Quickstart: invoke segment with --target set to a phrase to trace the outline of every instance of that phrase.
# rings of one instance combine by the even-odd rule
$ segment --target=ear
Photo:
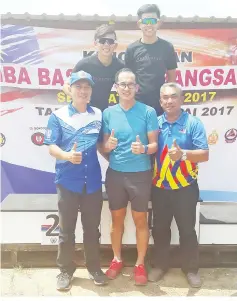
[[[114,45],[114,52],[117,48],[118,44],[116,42]]]
[[[157,24],[157,29],[158,29],[162,26],[163,22],[162,20],[159,20]]]
[[[162,108],[163,108],[163,104],[161,98],[161,96],[159,100],[159,101]]]
[[[137,84],[136,87],[136,94],[139,90],[140,86]]]
[[[113,89],[114,87],[117,93],[118,91],[118,85],[115,83],[114,82]]]
[[[139,20],[138,19],[137,24],[138,28],[141,29],[141,21]]]

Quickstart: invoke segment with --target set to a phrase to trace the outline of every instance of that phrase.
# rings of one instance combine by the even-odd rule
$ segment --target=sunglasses
[[[125,88],[128,87],[128,89],[134,89],[136,87],[136,83],[130,83],[120,82],[122,83],[117,83],[118,86],[123,89],[127,89]]]
[[[101,44],[105,44],[106,43],[110,45],[111,45],[115,44],[116,40],[109,38],[101,38],[97,41]]]
[[[143,18],[145,19],[140,19],[140,23],[142,24],[149,25],[154,25],[158,23],[158,19],[156,18]]]

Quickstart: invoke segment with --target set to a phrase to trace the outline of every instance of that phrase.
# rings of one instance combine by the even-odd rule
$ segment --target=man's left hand
[[[138,134],[136,137],[136,142],[132,142],[131,147],[132,153],[135,154],[140,154],[144,153],[144,147],[141,142]]]
[[[171,160],[176,161],[180,160],[182,158],[183,152],[182,150],[178,145],[176,141],[176,139],[174,139],[171,149],[168,150],[168,153]]]

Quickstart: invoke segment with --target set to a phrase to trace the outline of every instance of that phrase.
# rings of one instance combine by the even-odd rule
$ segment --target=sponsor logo
[[[6,141],[6,140],[5,136],[1,133],[0,134],[0,147],[4,146],[4,145]]]
[[[228,143],[232,143],[236,141],[237,137],[237,129],[231,128],[233,129],[229,129],[225,134],[225,141]]]
[[[32,143],[33,143],[38,146],[39,146],[43,145],[44,141],[44,134],[40,132],[35,132],[37,133],[32,134],[31,139]]]
[[[209,145],[213,145],[217,143],[218,139],[219,138],[216,130],[213,130],[209,136],[208,137],[208,143]]]

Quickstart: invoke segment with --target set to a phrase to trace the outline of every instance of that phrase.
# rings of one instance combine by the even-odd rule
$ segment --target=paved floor
[[[115,281],[110,281],[108,286],[104,287],[97,287],[89,280],[86,269],[77,269],[71,291],[66,293],[60,293],[55,289],[56,281],[57,269],[27,269],[17,268],[13,269],[1,269],[1,296],[47,296],[69,295],[78,296],[237,296],[237,268],[233,269],[201,269],[200,273],[203,281],[203,285],[201,289],[191,289],[179,269],[174,269],[170,270],[163,280],[156,284],[150,283],[145,287],[135,287],[132,277],[132,268],[124,268],[123,273]]]

